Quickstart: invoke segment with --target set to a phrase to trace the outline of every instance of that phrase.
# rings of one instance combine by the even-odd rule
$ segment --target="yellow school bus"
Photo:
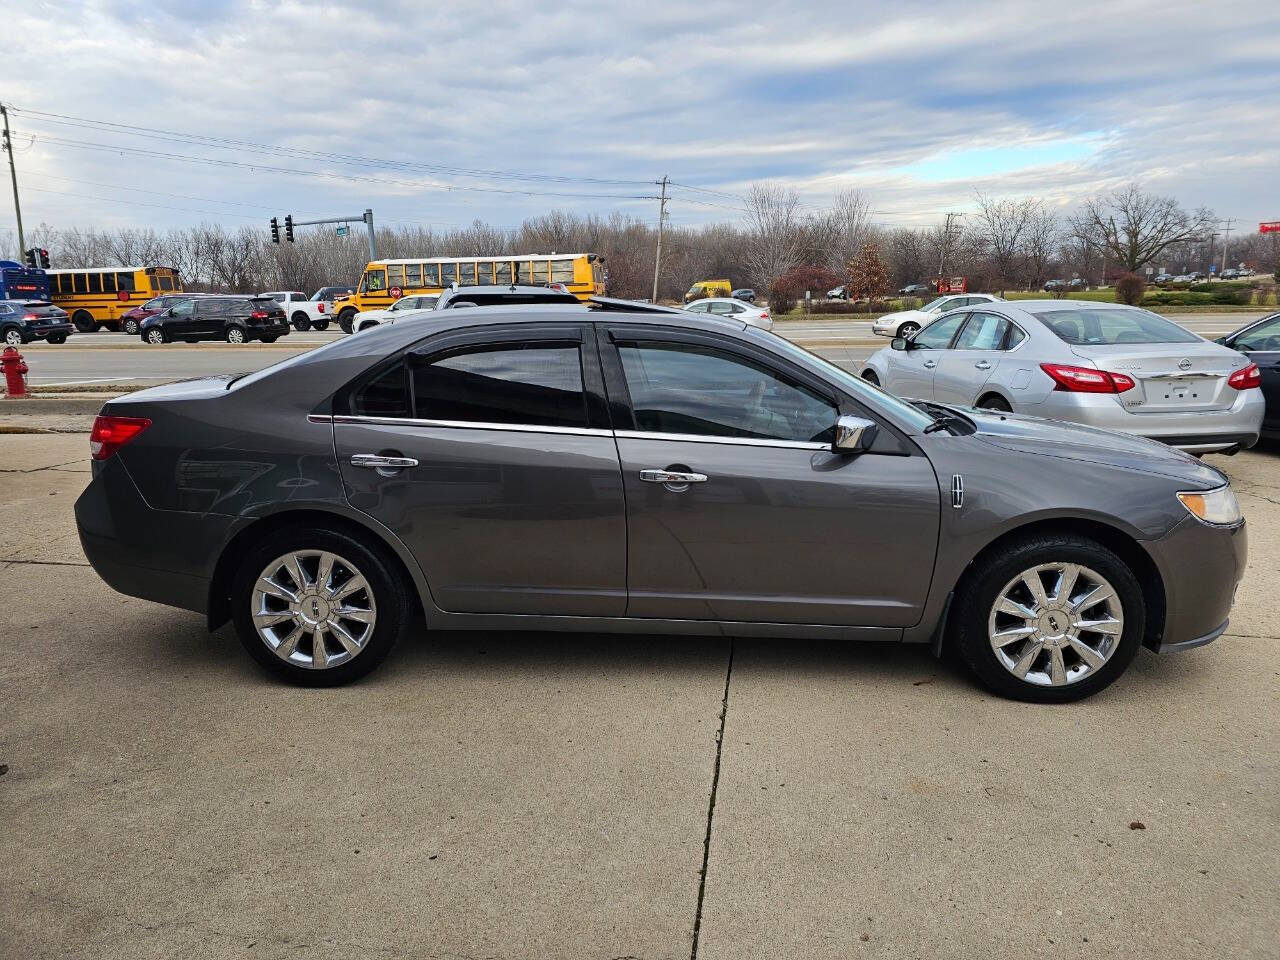
[[[536,285],[563,284],[568,291],[583,300],[594,295],[603,295],[605,290],[604,258],[596,254],[506,255],[494,257],[421,258],[382,260],[369,262],[354,294],[335,303],[339,324],[349,332],[356,313],[364,310],[385,309],[402,296],[441,293],[455,283],[461,286],[527,284]]]
[[[88,332],[104,329],[119,330],[123,314],[158,295],[183,291],[178,271],[172,267],[151,266],[147,267],[104,267],[46,271],[49,280],[51,300],[67,312],[78,330]]]

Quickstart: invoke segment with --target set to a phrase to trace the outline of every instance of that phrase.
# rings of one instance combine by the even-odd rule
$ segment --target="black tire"
[[[139,332],[139,324],[137,320],[132,318],[124,320],[123,327],[123,331],[130,336],[137,336]]]
[[[16,347],[25,344],[27,340],[22,331],[16,327],[9,327],[4,330],[0,336],[5,346],[9,346]]]
[[[261,341],[265,344],[270,344],[276,342],[278,338],[277,336],[262,336]]]
[[[52,334],[47,339],[50,344],[59,345],[65,343],[67,339],[67,334]]]
[[[92,315],[86,311],[81,310],[72,315],[72,321],[77,330],[83,333],[90,333],[95,332],[98,328],[93,319]]]
[[[877,374],[873,370],[868,369],[863,371],[861,377],[864,381],[876,386],[880,386],[880,382]]]
[[[341,311],[338,316],[338,322],[340,327],[347,335],[352,333],[354,321],[357,311],[353,308],[348,308]]]
[[[981,409],[1010,413],[1012,409],[1008,402],[1001,397],[996,395],[990,395],[982,399],[977,406]]]
[[[900,325],[897,332],[897,337],[910,338],[920,331],[920,325],[914,322],[909,321]]]
[[[232,618],[242,643],[254,659],[269,672],[292,683],[305,686],[335,686],[356,680],[377,667],[403,635],[412,619],[414,610],[409,587],[386,548],[371,541],[367,543],[346,533],[323,527],[299,527],[275,530],[253,547],[242,561],[232,581],[231,598]],[[253,590],[259,576],[268,564],[287,553],[300,550],[325,550],[344,558],[357,567],[370,587],[377,613],[372,634],[358,655],[337,666],[319,670],[295,665],[279,658],[259,635],[253,621]]]
[[[156,326],[147,329],[144,339],[149,345],[160,345],[167,342],[167,338],[164,333],[163,328]]]
[[[313,326],[316,331],[322,331],[327,330],[330,324],[328,319],[314,321]]]
[[[238,325],[232,324],[225,329],[224,336],[227,342],[238,345],[243,344],[248,342],[248,338],[244,327]]]
[[[1110,549],[1091,539],[1067,534],[1033,536],[982,556],[968,571],[956,592],[951,619],[951,634],[957,653],[985,688],[1004,697],[1036,703],[1066,703],[1089,697],[1113,683],[1130,664],[1142,643],[1145,626],[1145,608],[1141,586],[1130,568]],[[1073,562],[1090,568],[1108,580],[1119,598],[1124,616],[1123,632],[1112,654],[1101,667],[1077,681],[1061,686],[1040,686],[1016,677],[998,661],[988,635],[988,618],[999,595],[1009,581],[1039,564]]]
[[[292,318],[292,324],[295,329],[300,332],[308,331],[312,326],[310,318],[304,313],[300,311],[294,314]]]

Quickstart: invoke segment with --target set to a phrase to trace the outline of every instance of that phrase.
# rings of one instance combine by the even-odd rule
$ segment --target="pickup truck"
[[[309,299],[304,293],[297,291],[275,291],[258,294],[258,296],[271,298],[279,303],[290,323],[297,331],[306,331],[313,327],[318,330],[326,330],[333,316],[333,305],[331,301]]]

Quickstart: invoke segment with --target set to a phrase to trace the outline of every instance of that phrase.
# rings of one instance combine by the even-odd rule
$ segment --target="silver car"
[[[900,338],[868,359],[861,371],[863,378],[902,396],[1069,421],[1133,433],[1198,453],[1249,447],[1258,441],[1265,408],[1257,367],[1238,352],[1210,342],[1149,311],[1122,305],[1066,300],[989,303],[943,315],[909,339]]]
[[[773,321],[766,306],[760,306],[742,301],[736,298],[705,298],[689,304],[684,309],[689,312],[716,317],[730,318],[764,330],[772,330]]]
[[[968,306],[974,306],[994,302],[1000,302],[1001,298],[988,294],[946,294],[936,298],[918,309],[900,311],[882,316],[873,321],[872,332],[877,335],[886,337],[911,336],[942,314]]]

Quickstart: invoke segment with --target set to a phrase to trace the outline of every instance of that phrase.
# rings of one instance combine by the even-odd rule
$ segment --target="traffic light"
[[[41,248],[39,252],[40,268],[47,270],[50,266],[49,250]]]
[[[37,252],[35,248],[29,248],[24,253],[26,265],[31,268],[37,268]]]
[[[278,218],[272,216],[270,223],[272,238],[272,242],[278,244],[280,241],[280,234]]]
[[[285,219],[285,236],[287,241],[291,243],[294,241],[293,219],[291,215],[287,215]]]

